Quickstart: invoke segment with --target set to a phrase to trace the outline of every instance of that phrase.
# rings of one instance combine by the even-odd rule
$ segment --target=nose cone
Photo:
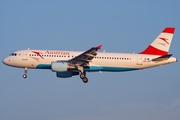
[[[5,58],[1,61],[6,65],[8,65],[8,60],[9,59]]]

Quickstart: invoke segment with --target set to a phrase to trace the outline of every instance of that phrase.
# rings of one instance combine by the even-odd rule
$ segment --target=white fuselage
[[[97,51],[97,56],[91,61],[89,62],[89,66],[88,68],[84,68],[84,70],[89,72],[92,71],[119,71],[127,71],[134,70],[143,69],[151,67],[163,65],[175,62],[178,60],[174,57],[170,57],[169,59],[161,61],[157,61],[155,62],[151,60],[160,57],[156,55],[136,54],[114,53],[98,52]],[[66,51],[46,50],[20,50],[22,51],[17,51],[12,54],[4,59],[3,62],[7,65],[15,67],[23,68],[42,69],[51,69],[51,62],[56,61],[69,60],[77,56],[83,52],[73,51]]]
[[[86,76],[86,72],[99,71],[119,72],[123,71],[127,71],[138,70],[153,67],[167,64],[177,62],[176,58],[172,57],[172,54],[168,54],[172,39],[174,34],[175,28],[171,27],[166,27],[152,43],[143,51],[138,54],[115,53],[96,52],[101,49],[102,45],[97,46],[91,48],[86,51],[82,52],[76,51],[68,51],[46,50],[29,50],[31,49],[25,50],[17,51],[13,53],[8,57],[3,60],[4,64],[15,67],[24,68],[25,75],[24,73],[22,78],[27,78],[27,72],[28,68],[35,69],[49,69],[56,73],[56,76],[60,78],[65,78],[74,76],[78,74],[85,84],[88,82],[88,78]]]

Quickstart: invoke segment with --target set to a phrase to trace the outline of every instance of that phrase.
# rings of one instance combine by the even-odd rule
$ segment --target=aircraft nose
[[[8,59],[6,58],[5,57],[2,61],[3,63],[7,65],[8,63]]]

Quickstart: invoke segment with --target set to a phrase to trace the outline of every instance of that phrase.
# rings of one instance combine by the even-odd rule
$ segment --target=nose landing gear
[[[23,74],[23,78],[27,78],[27,74],[28,68],[26,66],[24,69],[25,74]]]

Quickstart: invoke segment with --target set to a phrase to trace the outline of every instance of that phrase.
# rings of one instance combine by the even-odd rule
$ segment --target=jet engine
[[[62,61],[56,61],[51,63],[51,68],[53,72],[65,72],[71,70],[75,70],[76,69],[75,65],[69,64],[68,62]]]

